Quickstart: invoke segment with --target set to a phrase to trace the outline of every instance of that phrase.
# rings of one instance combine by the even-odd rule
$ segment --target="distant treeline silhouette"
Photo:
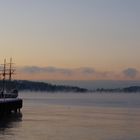
[[[118,92],[129,93],[135,93],[140,92],[140,86],[132,86],[124,88],[108,89],[100,88],[99,88],[96,90],[94,91],[99,92],[113,92],[111,93],[116,92],[114,93]]]
[[[6,80],[6,85],[7,89],[12,87],[16,88],[20,91],[41,91],[56,92],[85,92],[89,91],[87,89],[74,86],[70,86],[58,85],[53,85],[48,83],[42,82],[38,82],[23,80],[16,80],[11,82],[7,81]],[[1,79],[0,84],[1,89],[3,85],[3,81]]]
[[[15,80],[11,82],[7,81],[6,81],[5,85],[7,90],[8,89],[16,88],[20,91],[40,91],[44,92],[42,91],[53,92],[77,92],[81,93],[80,92],[84,93],[89,92],[100,92],[98,93],[105,92],[110,92],[114,93],[119,92],[131,93],[140,92],[140,86],[132,86],[124,88],[107,89],[103,88],[99,88],[95,90],[89,90],[85,88],[81,88],[76,86],[57,85],[52,84],[43,82],[32,81],[22,80]],[[3,82],[1,79],[0,81],[0,88],[1,90],[3,86]]]

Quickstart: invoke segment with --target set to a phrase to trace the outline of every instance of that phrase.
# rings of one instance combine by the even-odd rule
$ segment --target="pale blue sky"
[[[140,0],[0,0],[0,20],[1,18],[0,27],[0,61],[5,57],[13,57],[17,64],[18,65],[52,66],[69,68],[90,67],[100,70],[107,71],[120,71],[124,69],[131,68],[140,69],[140,30]]]

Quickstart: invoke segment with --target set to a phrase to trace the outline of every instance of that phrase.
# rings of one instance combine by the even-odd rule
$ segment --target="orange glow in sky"
[[[33,74],[23,70],[17,77],[20,79],[66,79],[71,80],[76,79],[83,80],[112,79],[131,80],[129,79],[139,80],[140,62],[140,17],[139,15],[140,11],[139,4],[140,6],[140,1],[134,0],[112,1],[108,0],[82,0],[78,1],[72,0],[55,0],[51,1],[37,0],[26,0],[22,1],[14,0],[15,1],[7,0],[0,1],[0,10],[1,8],[0,16],[1,20],[0,29],[0,62],[2,63],[3,59],[12,57],[15,62],[17,67],[30,67],[35,66],[40,68],[49,67],[56,67],[56,72],[44,71],[42,73],[36,72]],[[94,72],[88,71],[84,73],[75,69],[86,68],[94,69]],[[71,75],[67,75],[64,71],[64,74],[60,69],[72,71]]]

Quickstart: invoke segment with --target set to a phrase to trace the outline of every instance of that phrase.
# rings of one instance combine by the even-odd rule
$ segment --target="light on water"
[[[97,93],[91,94],[90,93],[86,94],[62,93],[34,93],[28,92],[26,93],[21,93],[20,95],[24,100],[24,106],[22,110],[22,114],[15,116],[11,116],[10,118],[6,119],[0,121],[0,140],[62,140],[116,140],[125,140],[123,139],[132,140],[140,140],[140,94],[134,94],[118,93],[114,94],[108,93],[101,94]]]

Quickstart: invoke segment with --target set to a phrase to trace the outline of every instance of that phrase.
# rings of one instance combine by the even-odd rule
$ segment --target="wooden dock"
[[[6,99],[3,98],[1,99],[0,100],[0,116],[4,114],[7,114],[12,112],[16,113],[21,111],[20,110],[22,107],[23,103],[22,99],[16,98],[4,98]]]

